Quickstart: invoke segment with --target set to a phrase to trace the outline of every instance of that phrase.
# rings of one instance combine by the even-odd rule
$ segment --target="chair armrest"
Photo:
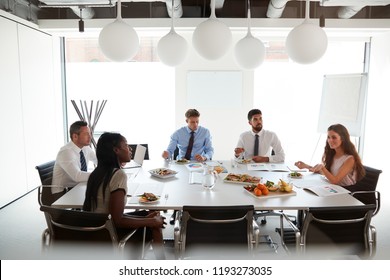
[[[138,229],[134,229],[132,230],[121,239],[118,244],[119,249],[123,249],[127,241],[134,235],[137,230]]]
[[[253,226],[253,230],[254,240],[252,240],[252,244],[254,241],[255,249],[259,248],[258,247],[259,241],[260,231],[259,227],[256,221],[254,219],[252,225]]]
[[[181,246],[181,211],[176,211],[175,219],[174,224],[174,245],[175,257],[178,258],[180,254]]]
[[[373,216],[374,216],[379,212],[381,204],[380,200],[380,192],[378,191],[354,191],[356,192],[351,192],[353,193],[349,194],[357,199],[360,199],[356,197],[356,195],[363,194],[373,194],[375,196],[375,200],[376,208],[374,212],[373,211]]]
[[[301,233],[297,226],[296,226],[290,218],[288,214],[287,216],[284,212],[282,212],[280,218],[280,222],[281,226],[280,231],[281,239],[281,243],[288,253],[289,251],[284,241],[284,232],[283,219],[287,221],[287,222],[295,233],[295,238],[296,252],[299,253],[303,250],[301,240]]]

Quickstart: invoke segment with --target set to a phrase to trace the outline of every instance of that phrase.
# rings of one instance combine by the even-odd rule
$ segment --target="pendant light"
[[[209,19],[203,22],[197,26],[193,34],[192,41],[194,47],[198,54],[204,58],[210,60],[216,60],[220,58],[226,54],[232,43],[232,35],[230,30],[228,26],[222,22],[217,19],[215,13],[215,0],[211,0],[211,14]]]
[[[188,44],[186,40],[181,36],[175,32],[174,27],[174,22],[175,11],[174,0],[172,0],[171,28],[169,33],[160,39],[157,46],[157,53],[161,61],[165,64],[169,66],[177,66],[183,63],[187,56],[188,52]]]
[[[113,61],[118,62],[122,62],[131,60],[135,56],[138,51],[139,47],[139,39],[137,34],[135,30],[130,26],[123,21],[121,15],[121,0],[118,0],[117,5],[117,17],[115,21],[109,24],[102,29],[99,35],[99,45],[102,51],[107,58]]]
[[[309,22],[310,5],[310,1],[306,0],[306,6],[305,19],[303,23],[295,27],[288,35],[286,41],[286,49],[289,56],[292,60],[298,63],[304,64],[308,64],[313,63],[320,59],[326,51],[328,43],[327,35],[323,29],[317,25],[313,24]]]
[[[234,49],[234,56],[237,64],[242,68],[247,70],[251,70],[257,67],[262,64],[265,58],[266,50],[265,52],[265,47],[262,41],[254,37],[251,32],[250,27],[250,20],[251,16],[250,9],[250,1],[248,0],[248,25],[247,34],[244,38],[237,42]]]

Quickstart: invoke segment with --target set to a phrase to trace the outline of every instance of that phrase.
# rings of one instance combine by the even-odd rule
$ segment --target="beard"
[[[260,124],[256,126],[252,126],[253,131],[257,133],[261,131],[262,129],[262,124]]]

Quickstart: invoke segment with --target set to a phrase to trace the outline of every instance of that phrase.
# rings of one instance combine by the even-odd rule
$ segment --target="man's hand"
[[[202,162],[207,160],[207,158],[200,155],[201,154],[197,154],[194,156],[197,161]]]
[[[168,159],[169,157],[169,152],[168,151],[164,151],[162,154],[162,156],[164,159]]]
[[[253,161],[258,163],[265,162],[269,162],[269,157],[259,156],[254,156],[252,159]]]
[[[245,150],[246,149],[242,148],[236,147],[238,148],[235,148],[234,152],[236,157],[239,157]]]

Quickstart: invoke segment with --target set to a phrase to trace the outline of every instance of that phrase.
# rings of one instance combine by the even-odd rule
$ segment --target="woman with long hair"
[[[149,234],[153,240],[153,249],[157,259],[164,259],[162,230],[165,224],[164,218],[158,211],[140,211],[124,214],[124,210],[127,200],[127,175],[121,168],[121,164],[130,161],[131,157],[131,153],[126,140],[120,133],[105,133],[100,136],[97,144],[96,153],[98,163],[96,168],[91,174],[87,183],[86,195],[83,207],[83,210],[104,213],[110,213],[119,234],[129,229],[148,227]]]
[[[342,124],[333,124],[328,129],[328,134],[323,156],[322,157],[322,163],[314,166],[311,166],[301,161],[296,162],[295,164],[298,168],[302,169],[306,168],[313,172],[321,173],[328,179],[330,183],[345,186],[350,186],[355,184],[365,176],[365,170],[353,142],[352,144],[348,130]]]

